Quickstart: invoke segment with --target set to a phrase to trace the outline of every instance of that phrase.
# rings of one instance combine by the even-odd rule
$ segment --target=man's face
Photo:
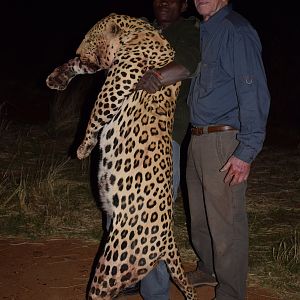
[[[228,4],[228,0],[194,0],[194,1],[196,8],[200,15],[202,15],[205,21],[206,21],[219,10]]]
[[[154,0],[153,3],[153,8],[155,16],[157,20],[160,25],[166,24],[170,24],[174,22],[180,17],[182,12],[186,9],[186,4],[185,0]]]

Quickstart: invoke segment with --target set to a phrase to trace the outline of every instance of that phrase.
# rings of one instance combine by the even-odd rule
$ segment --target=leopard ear
[[[117,35],[121,30],[121,29],[117,24],[113,24],[111,27],[111,33],[115,35]]]

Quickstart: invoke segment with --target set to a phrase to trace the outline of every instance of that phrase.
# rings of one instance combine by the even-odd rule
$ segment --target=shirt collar
[[[169,26],[164,29],[162,29],[156,19],[153,21],[153,25],[156,29],[160,30],[164,31],[163,32],[168,30],[172,28],[173,27],[177,27],[178,25],[179,24],[184,21],[184,18],[183,17],[179,17],[178,20],[177,20],[173,23],[169,25]]]
[[[230,3],[222,8],[216,13],[212,16],[210,17],[208,21],[202,21],[200,25],[200,29],[201,28],[201,26],[203,31],[207,31],[208,33],[212,33],[216,30],[219,25],[232,10],[232,6]]]

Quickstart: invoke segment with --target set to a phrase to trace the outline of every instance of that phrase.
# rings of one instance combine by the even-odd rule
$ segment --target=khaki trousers
[[[219,283],[216,289],[216,296],[217,300],[244,300],[246,295],[246,283],[248,268],[248,227],[245,196],[246,188],[246,182],[232,187],[224,183],[224,178],[227,172],[219,172],[237,147],[238,143],[236,139],[236,131],[227,131],[214,133],[204,134],[200,136],[192,135],[188,150],[187,173],[187,183],[189,199],[189,205],[191,221],[191,236],[194,249],[199,259],[199,268],[208,273],[215,273]]]

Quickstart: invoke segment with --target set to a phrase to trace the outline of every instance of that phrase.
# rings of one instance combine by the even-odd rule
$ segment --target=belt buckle
[[[203,133],[201,134],[207,134],[210,132],[208,130],[209,126],[204,126],[203,128],[202,126],[202,131]]]

